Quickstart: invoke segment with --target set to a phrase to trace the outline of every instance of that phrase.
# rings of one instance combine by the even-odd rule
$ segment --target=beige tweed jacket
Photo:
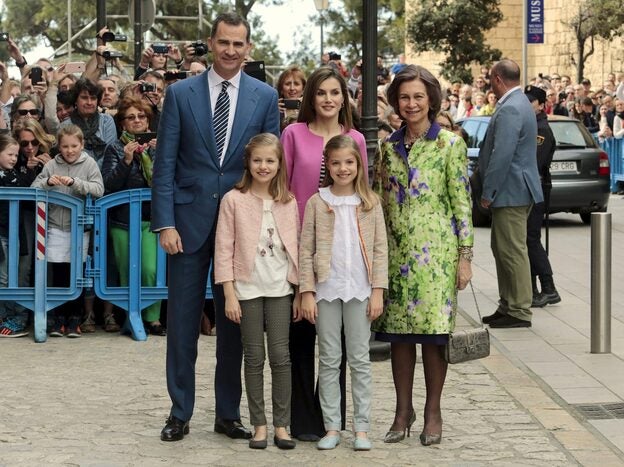
[[[299,262],[299,292],[316,291],[315,284],[325,281],[329,278],[333,240],[335,216],[331,207],[316,193],[307,201],[300,241]],[[374,208],[369,211],[363,211],[359,205],[357,211],[358,231],[361,249],[372,288],[388,288],[388,253],[386,229],[381,203],[377,203]]]

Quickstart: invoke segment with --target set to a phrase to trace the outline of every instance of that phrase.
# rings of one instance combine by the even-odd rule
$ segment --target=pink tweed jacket
[[[249,192],[243,193],[236,189],[232,189],[223,197],[220,208],[216,233],[214,266],[215,280],[218,284],[231,281],[249,281],[253,270],[256,251],[261,231],[263,207],[263,200]],[[291,262],[287,277],[288,281],[294,285],[298,285],[298,257],[299,215],[295,198],[286,203],[274,202],[272,211],[276,224],[277,231]]]
[[[299,287],[300,292],[316,291],[315,283],[327,281],[330,272],[335,216],[333,210],[317,193],[310,198],[306,205],[303,225],[301,233]],[[381,203],[377,203],[374,208],[369,211],[363,211],[359,205],[357,209],[357,220],[360,245],[366,266],[370,283],[373,288],[388,288],[388,250],[386,228]]]

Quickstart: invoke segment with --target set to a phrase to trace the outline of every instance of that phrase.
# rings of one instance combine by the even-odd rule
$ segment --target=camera
[[[102,57],[103,55],[104,59],[109,60],[117,58],[120,58],[124,55],[120,52],[115,50],[106,50],[102,52]]]
[[[151,47],[154,53],[161,54],[167,54],[168,52],[168,46],[164,44],[152,44]]]
[[[329,52],[329,59],[332,60],[341,60],[341,55],[337,53],[333,52]]]
[[[298,99],[284,99],[283,102],[284,108],[290,110],[298,110],[300,109],[301,101]]]
[[[187,71],[176,71],[178,72],[171,71],[167,71],[164,73],[164,77],[165,81],[172,81],[177,80],[184,79],[187,77],[188,73]]]
[[[144,82],[139,84],[139,89],[141,93],[153,92],[156,92],[156,83]]]
[[[7,32],[0,32],[0,41],[8,41],[9,37],[9,33]]]
[[[207,54],[208,52],[208,48],[207,44],[201,41],[196,41],[190,44],[194,49],[195,55],[198,56],[202,56]]]
[[[243,70],[246,74],[259,80],[266,83],[266,78],[265,61],[249,61],[244,64]]]
[[[156,139],[157,137],[157,133],[155,132],[148,132],[144,133],[138,133],[134,135],[134,140],[140,144],[148,144],[152,139]]]
[[[39,83],[44,81],[43,78],[43,69],[37,66],[33,66],[30,71],[29,76],[30,79],[33,85],[35,85]]]
[[[127,40],[127,35],[121,34],[116,34],[112,32],[109,31],[102,34],[101,38],[103,42],[111,42],[115,41],[122,42],[126,42]]]

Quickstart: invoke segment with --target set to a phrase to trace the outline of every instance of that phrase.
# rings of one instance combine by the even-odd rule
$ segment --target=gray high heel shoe
[[[429,446],[435,444],[439,444],[441,443],[442,435],[440,434],[425,434],[424,432],[420,434],[420,441],[423,446]]]
[[[384,443],[397,443],[405,439],[407,433],[407,437],[410,437],[411,428],[414,423],[416,419],[415,411],[413,411],[408,423],[405,429],[401,431],[393,431],[391,430],[387,432],[384,439]]]

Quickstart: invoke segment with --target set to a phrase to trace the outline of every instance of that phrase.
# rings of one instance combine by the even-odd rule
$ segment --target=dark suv
[[[557,145],[551,165],[552,189],[549,208],[549,213],[566,212],[578,213],[585,224],[590,224],[590,212],[606,212],[610,193],[610,172],[608,155],[598,145],[582,123],[575,119],[557,116],[549,116],[549,124],[553,132]],[[470,175],[476,166],[479,153],[479,148],[484,138],[490,120],[490,116],[476,116],[459,120],[458,124],[464,128],[469,136],[468,153]],[[488,225],[490,220],[488,215],[476,208],[476,200],[473,200],[473,223],[477,226]]]

